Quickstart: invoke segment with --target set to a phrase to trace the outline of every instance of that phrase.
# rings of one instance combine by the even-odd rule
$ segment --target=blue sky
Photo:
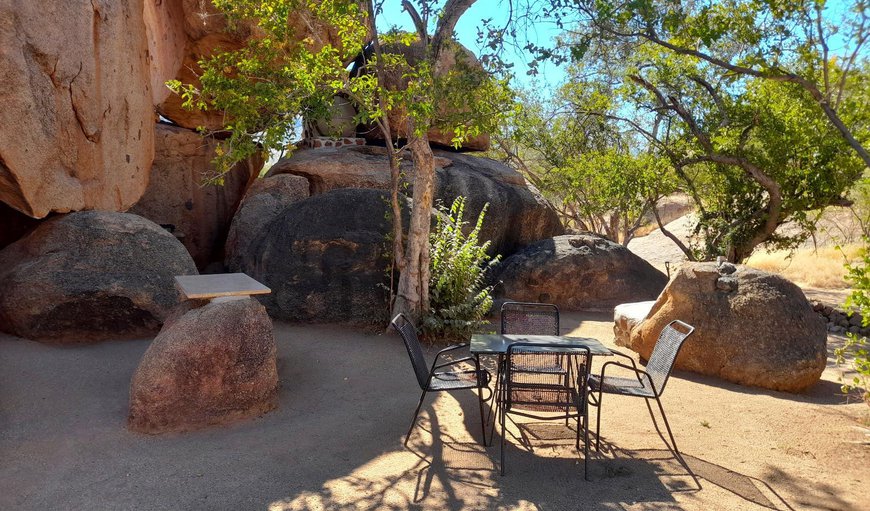
[[[478,28],[482,26],[482,19],[491,19],[492,26],[504,26],[509,16],[508,2],[501,0],[477,0],[463,16],[457,25],[456,30],[459,42],[477,54],[481,54],[477,38]],[[514,64],[514,85],[522,87],[538,87],[552,89],[559,85],[565,78],[566,74],[561,67],[547,63],[540,66],[538,76],[534,78],[528,76],[528,56],[519,51],[508,48],[503,55],[503,59]],[[385,31],[393,26],[410,31],[414,30],[410,17],[401,7],[401,0],[385,0],[383,12],[378,18],[379,31]],[[523,34],[523,38],[540,45],[548,45],[561,31],[552,23],[537,23]]]

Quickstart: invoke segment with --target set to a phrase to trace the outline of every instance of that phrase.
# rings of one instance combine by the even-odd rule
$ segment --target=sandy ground
[[[125,430],[129,381],[148,340],[63,348],[0,336],[0,510],[125,510],[468,509],[617,510],[870,509],[870,448],[860,426],[869,412],[865,403],[847,403],[838,392],[837,370],[827,369],[823,380],[804,396],[745,388],[696,375],[676,373],[662,398],[680,447],[700,483],[700,489],[659,437],[641,400],[607,396],[602,426],[604,451],[590,456],[590,482],[583,481],[581,456],[573,448],[573,431],[559,422],[532,422],[509,427],[506,477],[497,475],[498,434],[493,448],[478,445],[480,423],[475,396],[470,390],[428,398],[408,450],[402,448],[402,438],[419,395],[405,350],[397,336],[367,334],[336,326],[275,324],[282,386],[279,409],[256,420],[194,433],[149,437]],[[605,314],[564,314],[562,330],[612,340],[610,316]]]

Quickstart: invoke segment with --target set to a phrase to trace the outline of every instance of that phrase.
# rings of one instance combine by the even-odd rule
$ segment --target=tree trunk
[[[405,249],[404,268],[400,275],[397,293],[392,312],[393,316],[402,313],[406,314],[416,323],[429,308],[428,286],[430,277],[429,262],[429,241],[434,189],[434,157],[427,136],[413,139],[409,146],[414,161],[415,173],[413,196],[413,204]]]

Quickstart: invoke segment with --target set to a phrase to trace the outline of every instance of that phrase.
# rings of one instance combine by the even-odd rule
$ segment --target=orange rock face
[[[204,138],[194,131],[158,123],[156,130],[156,150],[148,188],[138,203],[129,210],[171,230],[189,251],[200,268],[211,262],[223,260],[223,247],[232,218],[250,182],[256,177],[263,165],[263,159],[258,157],[236,164],[224,178],[224,185],[208,184],[203,180],[211,173],[211,161],[215,155],[216,141]]]
[[[215,7],[210,0],[145,0],[145,18],[148,37],[152,83],[154,90],[154,104],[161,115],[181,126],[192,129],[204,127],[210,130],[220,130],[227,124],[222,111],[190,111],[183,108],[181,97],[169,91],[165,85],[166,80],[177,79],[186,84],[199,85],[198,77],[202,71],[198,62],[219,52],[241,49],[252,38],[258,37],[263,33],[253,21],[240,21],[230,26],[225,15]],[[314,48],[320,48],[327,44],[335,46],[339,40],[336,32],[313,19],[311,15],[303,11],[289,19],[300,40],[309,39]]]
[[[0,109],[0,200],[31,217],[41,218],[52,212],[66,212],[87,209],[124,210],[137,201],[146,187],[153,154],[153,113],[142,0],[87,0],[51,1],[7,0],[0,4]]]

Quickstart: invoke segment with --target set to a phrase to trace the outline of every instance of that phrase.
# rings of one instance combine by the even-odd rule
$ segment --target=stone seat
[[[646,318],[649,314],[655,302],[656,301],[643,301],[639,302],[626,303],[618,305],[614,308],[614,336],[618,345],[628,345],[629,340],[632,329]]]

